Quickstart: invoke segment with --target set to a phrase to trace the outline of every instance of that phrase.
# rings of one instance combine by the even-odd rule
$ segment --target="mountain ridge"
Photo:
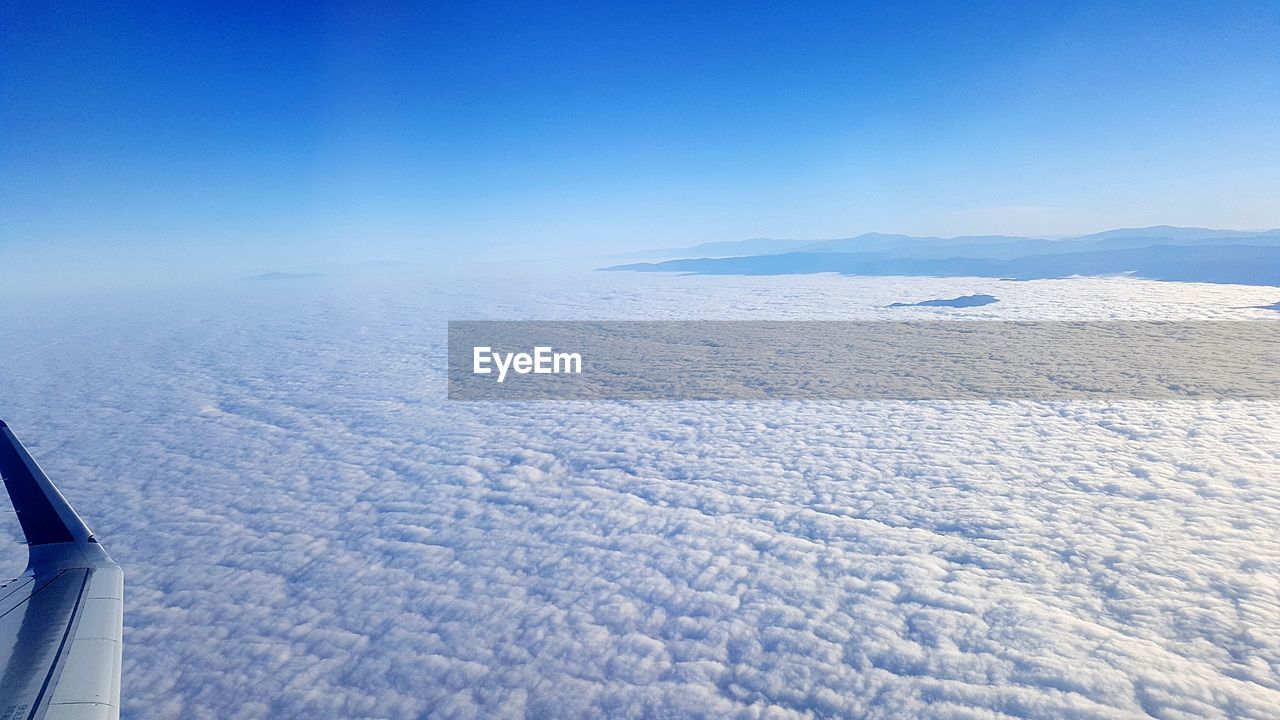
[[[681,248],[666,248],[629,253],[626,257],[672,258],[681,257],[731,257],[741,255],[764,255],[811,251],[908,253],[917,257],[942,257],[950,250],[965,255],[986,251],[983,257],[1010,258],[1025,254],[1066,252],[1088,249],[1098,250],[1166,244],[1173,245],[1193,245],[1258,244],[1266,246],[1280,246],[1280,228],[1260,230],[1242,230],[1157,225],[1139,228],[1120,228],[1062,238],[996,235],[921,236],[893,233],[869,232],[850,237],[808,240],[766,238],[709,242]]]
[[[1274,245],[1212,244],[1163,244],[1133,247],[1094,248],[1091,241],[1090,249],[1055,253],[1037,253],[1001,258],[955,255],[948,257],[919,257],[891,252],[798,252],[764,255],[681,259],[652,263],[637,263],[601,268],[608,271],[673,272],[713,275],[767,275],[833,273],[848,275],[881,276],[986,277],[1019,280],[1066,278],[1076,276],[1103,276],[1126,275],[1155,280],[1280,286],[1280,242]]]

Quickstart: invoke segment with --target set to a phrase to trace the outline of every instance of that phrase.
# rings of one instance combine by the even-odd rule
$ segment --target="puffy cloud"
[[[1008,283],[955,279],[679,278],[611,274],[577,279],[572,293],[542,280],[447,286],[249,286],[214,297],[110,304],[74,311],[8,307],[2,324],[7,355],[0,410],[127,570],[124,711],[132,718],[627,716],[730,717],[1270,717],[1280,703],[1280,489],[1271,480],[1280,464],[1280,408],[1264,403],[817,403],[461,404],[443,400],[444,320],[453,317],[627,318],[758,317],[1244,318],[1265,316],[1266,289],[1101,279]],[[896,299],[994,293],[1001,304],[971,309],[883,307]],[[17,572],[23,549],[15,544],[3,556]]]

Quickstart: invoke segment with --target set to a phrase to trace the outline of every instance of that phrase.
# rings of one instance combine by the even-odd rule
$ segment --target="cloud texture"
[[[1010,283],[946,279],[609,277],[580,278],[571,293],[545,281],[453,286],[317,283],[242,287],[220,295],[5,310],[0,410],[127,571],[124,709],[130,718],[393,717],[901,717],[978,718],[1275,717],[1280,703],[1280,408],[1264,403],[675,403],[457,404],[444,401],[444,320],[451,318],[757,318],[994,317],[1009,318],[1263,318],[1266,289],[1101,279]],[[1003,301],[989,307],[884,309],[892,301],[990,291]],[[24,549],[14,544],[2,557],[17,573]]]

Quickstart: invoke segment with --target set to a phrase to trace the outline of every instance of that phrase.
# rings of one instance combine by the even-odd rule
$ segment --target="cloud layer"
[[[6,311],[2,412],[127,571],[124,708],[130,718],[649,716],[684,717],[1273,717],[1280,704],[1280,435],[1280,407],[1253,403],[993,403],[457,404],[443,400],[444,319],[461,317],[628,318],[786,317],[1263,318],[1266,289],[1097,280],[1001,284],[995,281],[816,278],[671,278],[609,275],[582,279],[571,294],[546,281],[482,286],[346,286],[337,282],[244,288],[215,297],[98,305],[92,309]],[[982,308],[884,308],[890,301],[998,290],[1002,303]],[[17,573],[23,549],[15,544],[4,556]]]

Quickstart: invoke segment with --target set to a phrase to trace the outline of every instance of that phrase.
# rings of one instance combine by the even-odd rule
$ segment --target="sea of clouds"
[[[1280,300],[1275,288],[1163,283],[1117,278],[1022,282],[917,278],[637,276],[599,273],[547,278],[308,278],[175,293],[6,301],[0,308],[0,412],[127,571],[123,702],[126,718],[861,717],[977,718],[1280,717],[1280,406],[1261,402],[982,402],[460,403],[444,400],[445,322],[449,319],[1280,319],[1280,313],[1249,308]],[[973,293],[995,294],[1000,303],[970,309],[884,306]],[[25,548],[5,544],[0,563],[20,573]],[[16,542],[21,531],[11,515],[2,528]]]

